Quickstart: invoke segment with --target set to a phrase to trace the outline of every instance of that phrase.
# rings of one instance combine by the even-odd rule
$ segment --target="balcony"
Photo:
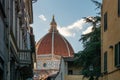
[[[32,54],[30,50],[20,50],[19,53],[19,58],[20,62],[19,60],[20,66],[20,72],[23,77],[24,75],[24,79],[22,80],[26,80],[28,78],[32,78],[33,76],[33,69],[32,71],[33,67],[32,62],[32,56],[31,58]]]
[[[30,50],[20,50],[19,57],[20,61],[20,65],[21,64],[27,65],[26,64],[30,65],[32,62],[32,57],[31,59],[32,55],[32,54]]]

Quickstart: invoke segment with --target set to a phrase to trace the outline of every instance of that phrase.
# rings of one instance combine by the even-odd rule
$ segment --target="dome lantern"
[[[54,18],[54,16],[53,14],[52,20],[50,24],[51,26],[49,32],[58,32],[57,28],[57,24]]]

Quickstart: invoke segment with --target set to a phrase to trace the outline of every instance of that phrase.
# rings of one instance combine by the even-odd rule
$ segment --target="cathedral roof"
[[[68,41],[58,32],[57,27],[57,23],[55,22],[54,15],[51,24],[50,22],[51,27],[48,33],[41,39],[40,39],[36,45],[36,51],[37,55],[45,55],[49,54],[54,55],[59,55],[63,57],[73,57],[74,53],[73,55],[74,51],[72,47]]]

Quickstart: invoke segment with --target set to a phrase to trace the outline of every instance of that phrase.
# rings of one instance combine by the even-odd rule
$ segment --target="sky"
[[[50,30],[50,22],[52,21],[52,17],[53,15],[55,16],[55,20],[57,24],[57,27],[60,33],[61,34],[67,39],[73,48],[76,54],[79,51],[83,50],[82,44],[79,40],[81,37],[81,35],[85,34],[90,32],[92,27],[91,24],[85,23],[85,20],[82,18],[85,17],[96,16],[98,11],[95,9],[96,7],[94,3],[90,0],[39,0],[35,3],[33,3],[33,23],[32,25],[35,37],[36,44],[46,33],[47,35],[49,28]],[[101,3],[101,0],[97,0],[100,1]]]

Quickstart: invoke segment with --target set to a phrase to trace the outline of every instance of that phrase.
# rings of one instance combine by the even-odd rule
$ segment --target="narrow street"
[[[120,0],[63,0],[0,0],[0,80],[120,80]]]

